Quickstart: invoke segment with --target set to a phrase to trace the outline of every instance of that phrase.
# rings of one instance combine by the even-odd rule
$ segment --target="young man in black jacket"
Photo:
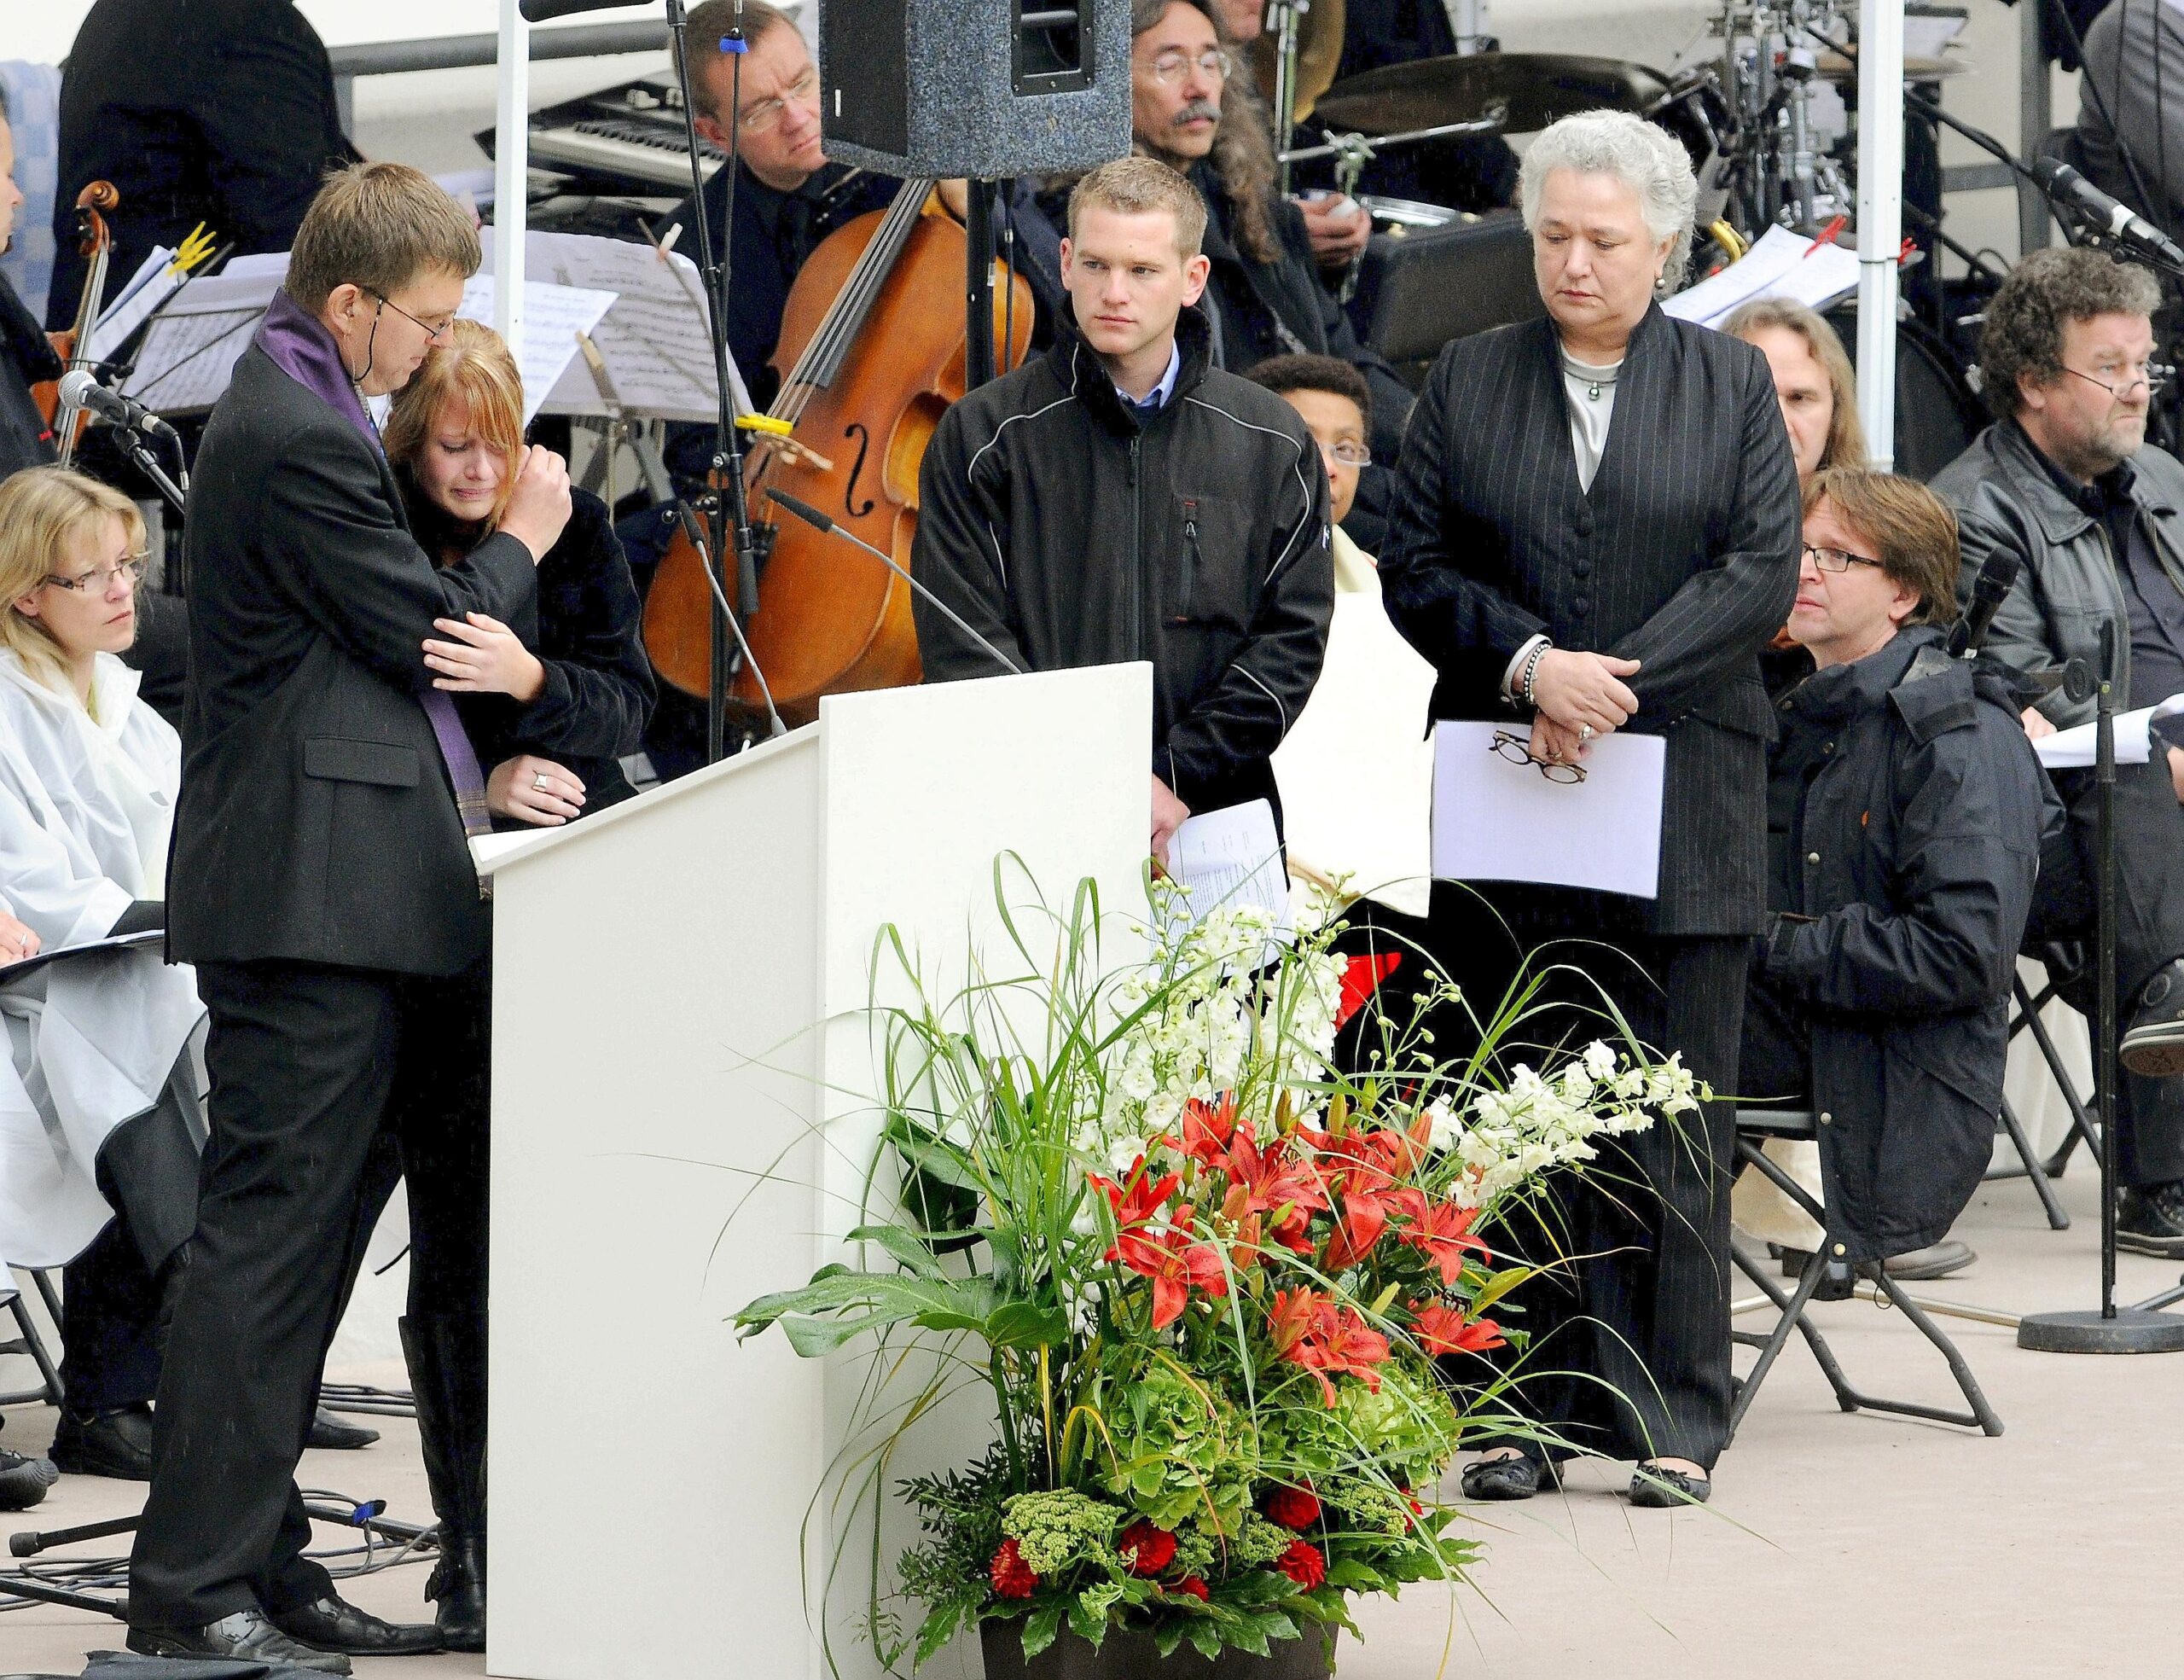
[[[481,252],[470,218],[425,176],[397,164],[364,164],[332,176],[299,229],[287,277],[206,429],[188,514],[192,684],[170,866],[170,954],[194,964],[209,1016],[210,1124],[199,1211],[157,1398],[154,1479],[131,1560],[129,1646],[138,1653],[283,1663],[347,1673],[346,1654],[393,1654],[438,1648],[438,1629],[391,1625],[341,1601],[322,1567],[304,1555],[311,1529],[293,1481],[322,1364],[386,1187],[394,1134],[410,1172],[447,1138],[445,1084],[465,1073],[446,1038],[469,1014],[491,936],[465,835],[486,830],[484,776],[453,704],[424,660],[437,621],[475,611],[511,622],[536,596],[535,567],[569,520],[566,468],[543,449],[529,451],[496,534],[443,568],[416,542],[364,400],[403,387],[450,326]]]
[[[1740,1067],[1745,1095],[1802,1098],[1817,1112],[1831,1258],[1858,1267],[1938,1243],[1975,1189],[1989,1161],[2003,1082],[2010,980],[2030,908],[2044,829],[2062,813],[2018,721],[2018,698],[1999,667],[1948,657],[1944,629],[1956,616],[1957,538],[1954,518],[1933,493],[1909,480],[1850,468],[1821,472],[1808,488],[1799,586],[1788,628],[1819,668],[1778,702],[1780,736],[1769,763],[1769,928],[1755,950]]]
[[[1074,189],[1061,259],[1077,330],[1046,355],[969,394],[944,415],[925,455],[913,568],[922,582],[1018,666],[1037,671],[1147,659],[1154,667],[1150,846],[1156,856],[1189,812],[1276,796],[1269,759],[1318,677],[1333,603],[1327,480],[1311,434],[1281,398],[1210,365],[1205,321],[1195,305],[1205,286],[1205,206],[1185,177],[1151,159],[1131,157],[1101,166]],[[992,655],[921,599],[915,609],[926,678],[947,680],[1002,674]]]

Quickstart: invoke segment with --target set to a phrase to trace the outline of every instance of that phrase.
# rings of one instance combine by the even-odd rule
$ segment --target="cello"
[[[77,314],[70,328],[48,334],[49,342],[64,363],[64,372],[89,363],[86,352],[92,330],[102,311],[113,235],[104,218],[120,204],[119,191],[109,181],[94,180],[79,191],[75,205],[79,252],[88,264]],[[34,384],[32,394],[43,418],[54,428],[59,465],[69,466],[85,419],[80,409],[64,409],[60,400],[58,380]]]
[[[886,210],[866,213],[834,231],[815,249],[791,288],[772,364],[782,380],[768,416],[793,427],[789,445],[761,434],[746,458],[745,485],[754,526],[765,514],[764,488],[774,485],[828,513],[837,523],[909,566],[916,523],[919,464],[942,412],[965,392],[967,231],[940,207],[930,181],[910,180]],[[822,532],[792,520],[764,532],[758,610],[744,628],[782,717],[793,725],[811,721],[823,694],[914,684],[921,677],[908,585],[874,558]],[[696,697],[707,693],[713,608],[701,553],[678,528],[653,579],[642,616],[645,647],[663,680]],[[1012,364],[1028,349],[1034,305],[1027,282],[1002,269],[995,288],[996,331]],[[758,687],[748,667],[737,670],[731,700],[747,714],[762,705]]]

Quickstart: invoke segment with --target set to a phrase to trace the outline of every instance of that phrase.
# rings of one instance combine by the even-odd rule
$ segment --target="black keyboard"
[[[682,96],[671,74],[660,73],[543,109],[530,119],[529,155],[532,165],[559,170],[610,186],[672,190],[686,196],[690,178]],[[726,159],[723,150],[701,139],[698,144],[707,177]],[[493,149],[494,132],[487,129],[476,137],[490,156]]]

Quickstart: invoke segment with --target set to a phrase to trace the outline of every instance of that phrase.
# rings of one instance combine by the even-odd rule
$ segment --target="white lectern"
[[[806,1596],[855,1520],[816,1497],[845,1414],[842,1373],[797,1358],[777,1331],[739,1346],[727,1321],[752,1297],[804,1282],[852,1227],[879,1122],[860,1096],[876,1088],[863,1010],[876,933],[892,922],[946,990],[995,920],[994,859],[1014,852],[1051,902],[1091,876],[1109,908],[1141,904],[1151,726],[1149,666],[1136,665],[828,698],[816,724],[564,829],[526,837],[492,857],[495,932],[488,1673],[536,1680],[664,1680],[711,1674],[822,1680],[821,1624],[842,1673],[879,1672],[845,1604],[822,1618]],[[979,1446],[982,1418],[964,1417],[962,1451]]]

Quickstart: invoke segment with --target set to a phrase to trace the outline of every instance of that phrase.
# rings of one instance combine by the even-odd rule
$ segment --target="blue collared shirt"
[[[1170,353],[1165,370],[1159,381],[1142,400],[1133,398],[1118,384],[1116,388],[1124,403],[1136,410],[1141,421],[1147,420],[1165,407],[1172,396],[1179,375],[1181,362],[1179,346],[1171,340]]]

